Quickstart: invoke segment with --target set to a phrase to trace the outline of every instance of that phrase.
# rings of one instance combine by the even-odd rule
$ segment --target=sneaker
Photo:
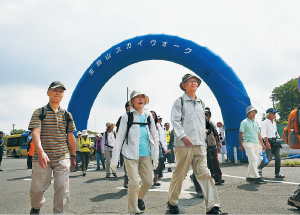
[[[100,170],[100,167],[97,167],[96,170]]]
[[[87,174],[84,172],[83,175],[84,176]]]
[[[254,179],[254,180],[256,184],[260,184],[265,182],[265,180],[261,177],[257,178]]]
[[[106,178],[110,178],[110,174],[106,174]]]
[[[216,180],[215,181],[215,185],[219,185],[224,183],[225,181],[222,179],[218,179]]]
[[[287,201],[288,205],[296,207],[299,209],[300,209],[300,202],[293,199],[291,195],[288,199],[288,203]]]
[[[229,214],[227,213],[222,213],[219,208],[220,207],[215,207],[217,206],[213,207],[210,211],[206,212],[206,214]]]
[[[128,183],[129,181],[127,176],[125,174],[124,179],[124,188],[128,188]]]
[[[275,178],[283,178],[286,177],[282,175],[279,173],[275,175]]]
[[[168,172],[172,172],[172,170],[170,166],[168,169]]]
[[[143,211],[144,209],[145,211],[145,205],[143,199],[138,199],[138,208]]]
[[[158,183],[158,181],[159,180],[157,176],[153,178],[153,185],[158,186],[159,186],[162,184]]]
[[[112,173],[115,178],[117,177],[117,174],[116,173]]]
[[[32,207],[30,211],[30,214],[40,214],[40,209],[35,209]]]
[[[199,198],[203,198],[203,194],[202,190],[198,191],[197,192],[197,197]]]
[[[179,210],[178,205],[174,206],[172,206],[168,201],[167,205],[168,203],[168,208],[170,213],[173,214],[179,214]]]
[[[254,178],[246,177],[246,182],[253,182],[254,180]]]
[[[260,177],[262,177],[262,169],[258,169],[258,174],[259,172]]]

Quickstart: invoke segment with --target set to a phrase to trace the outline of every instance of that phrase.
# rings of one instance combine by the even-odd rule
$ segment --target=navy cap
[[[48,91],[51,87],[53,89],[56,88],[62,88],[63,90],[67,90],[66,89],[62,83],[58,81],[55,81],[51,83],[48,89]]]
[[[0,134],[4,134],[3,131],[0,131]]]
[[[266,113],[277,113],[277,111],[272,108],[270,108],[266,110]]]

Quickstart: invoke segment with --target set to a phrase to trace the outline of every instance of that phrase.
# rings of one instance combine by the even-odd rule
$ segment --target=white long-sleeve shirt
[[[139,159],[139,154],[140,132],[140,124],[133,124],[129,130],[128,137],[128,144],[126,139],[125,141],[127,127],[128,115],[126,114],[122,116],[119,128],[116,139],[115,145],[112,154],[112,165],[118,163],[119,156],[121,150],[124,157],[128,159],[137,160]],[[159,156],[159,142],[158,134],[151,112],[146,109],[144,109],[142,114],[146,115],[146,123],[149,115],[151,123],[150,128],[146,125],[148,132],[149,144],[151,155],[152,160],[158,160]],[[139,114],[132,106],[129,112],[133,112],[133,122],[139,122]]]
[[[165,131],[159,123],[157,123],[159,138],[161,144],[163,149],[166,151],[168,150],[167,147],[166,136]]]
[[[193,145],[201,145],[205,146],[206,131],[205,110],[205,104],[197,98],[195,103],[185,92],[182,97],[183,101],[183,108],[181,102],[181,98],[179,98],[174,102],[171,113],[171,120],[174,130],[174,146],[185,146],[182,140],[183,137],[187,136],[191,138]]]

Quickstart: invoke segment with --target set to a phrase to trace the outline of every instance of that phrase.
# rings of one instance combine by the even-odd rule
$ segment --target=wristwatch
[[[76,157],[76,155],[69,155],[72,157]]]

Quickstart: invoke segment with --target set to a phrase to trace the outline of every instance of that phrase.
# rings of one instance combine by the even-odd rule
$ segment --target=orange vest
[[[35,147],[34,146],[33,141],[30,142],[29,156],[33,156]]]

